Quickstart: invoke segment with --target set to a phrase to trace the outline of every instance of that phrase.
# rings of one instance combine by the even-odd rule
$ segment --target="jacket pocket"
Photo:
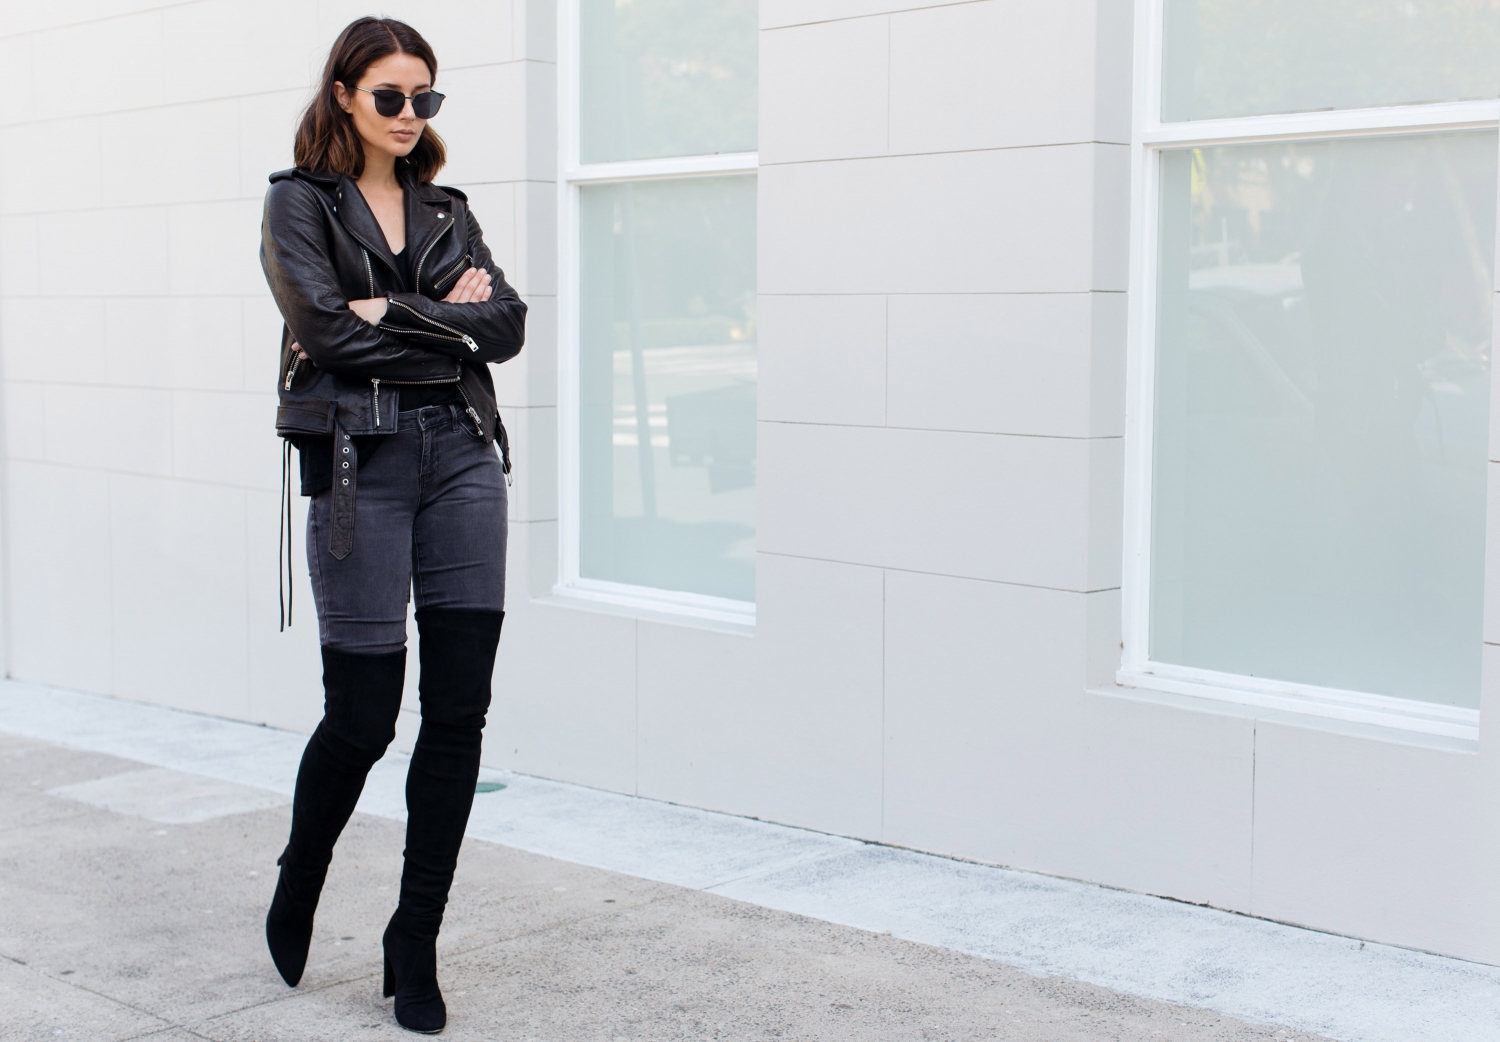
[[[434,279],[433,288],[434,296],[441,294],[448,285],[453,282],[465,271],[471,266],[472,258],[470,254],[466,254],[446,271]]]

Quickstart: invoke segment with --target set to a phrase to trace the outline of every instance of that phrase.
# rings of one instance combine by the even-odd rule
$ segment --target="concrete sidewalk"
[[[1370,1042],[1500,1039],[1500,970],[1072,882],[896,850],[809,832],[487,770],[483,777],[509,787],[477,799],[440,954],[454,1037],[557,1040],[706,1038],[1209,1039],[1329,1037]],[[276,978],[260,939],[302,736],[93,696],[0,681],[0,841],[0,958],[0,1010],[27,1010],[22,1019],[0,1015],[0,1037],[329,1039],[397,1030],[378,995],[379,937],[399,880],[404,757],[390,754],[376,769],[334,865],[307,976],[294,993]]]
[[[289,817],[286,806],[214,814],[248,796],[190,775],[23,739],[0,736],[0,1039],[294,1040],[404,1037],[379,994],[379,940],[399,879],[403,826],[386,818],[357,814],[338,850],[304,982],[294,991],[282,985],[264,951],[261,924]],[[1249,1040],[1311,1038],[1057,978],[1036,977],[996,962],[471,840],[466,845],[441,946],[441,973],[452,1011],[448,1037],[474,1040],[761,1039]]]

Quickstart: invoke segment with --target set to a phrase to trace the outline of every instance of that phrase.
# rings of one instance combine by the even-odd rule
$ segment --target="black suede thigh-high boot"
[[[352,814],[370,770],[394,737],[405,674],[406,650],[378,655],[355,654],[324,647],[322,653],[324,668],[325,714],[305,748],[295,786],[290,839],[278,863],[282,867],[266,923],[267,944],[278,970],[288,984],[296,987],[305,968],[315,912],[336,841]]]
[[[409,768],[406,790],[408,814],[407,839],[399,903],[383,938],[386,957],[385,995],[394,995],[397,1022],[414,1031],[437,1032],[446,1024],[446,1010],[436,978],[435,946],[471,807],[480,764],[482,732],[490,700],[494,661],[504,613],[424,608],[416,613],[420,636],[420,692],[422,721]]]

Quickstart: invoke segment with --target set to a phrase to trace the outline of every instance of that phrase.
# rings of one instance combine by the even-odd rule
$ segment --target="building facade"
[[[496,767],[979,861],[1056,874],[1481,961],[1500,963],[1500,751],[1487,720],[1500,712],[1500,583],[1485,548],[1500,532],[1490,401],[1500,114],[1500,6],[1487,1],[1237,0],[432,0],[383,8],[422,30],[439,54],[448,183],[465,190],[501,266],[531,307],[527,350],[494,373],[514,449],[508,613],[484,758]],[[256,260],[266,173],[290,165],[292,129],[333,37],[366,7],[343,0],[89,0],[41,5],[0,1],[0,66],[13,72],[0,170],[0,348],[4,364],[4,662],[11,677],[309,731],[320,712],[318,645],[299,538],[293,627],[277,630],[278,445],[273,429],[279,323]],[[415,688],[399,738],[415,737]]]

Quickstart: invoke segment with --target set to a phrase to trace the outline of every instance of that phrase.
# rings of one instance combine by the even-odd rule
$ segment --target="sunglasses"
[[[424,120],[430,119],[438,112],[445,95],[432,91],[425,91],[409,97],[394,89],[378,89],[372,90],[357,87],[354,89],[373,94],[375,108],[378,114],[388,118],[397,116],[402,112],[406,101],[411,100],[415,117]]]

